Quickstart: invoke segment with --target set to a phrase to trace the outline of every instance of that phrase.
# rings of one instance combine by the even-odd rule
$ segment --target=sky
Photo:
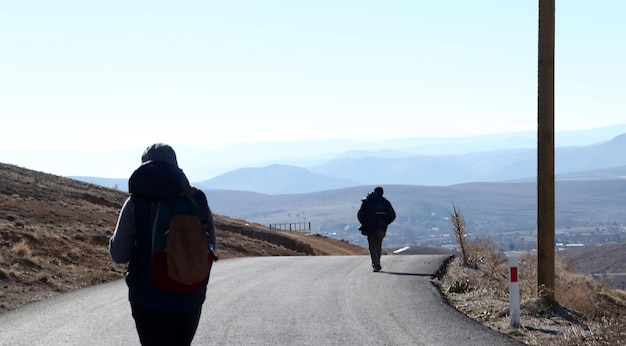
[[[281,142],[338,138],[369,140],[427,136],[448,137],[532,130],[537,128],[537,55],[538,1],[466,0],[330,1],[253,0],[109,1],[26,0],[2,2],[0,9],[0,111],[3,117],[0,150],[47,149],[72,149],[90,152],[134,148],[139,151],[154,142],[211,149],[226,148],[238,143]],[[555,94],[555,130],[573,130],[626,123],[626,20],[626,2],[620,0],[556,1]]]

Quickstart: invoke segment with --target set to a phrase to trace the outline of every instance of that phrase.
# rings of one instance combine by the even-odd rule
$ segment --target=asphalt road
[[[193,345],[488,345],[522,345],[512,339],[491,330],[473,321],[446,304],[430,280],[446,259],[445,255],[393,255],[382,257],[383,272],[373,273],[367,256],[280,257],[244,258],[218,261],[214,267],[200,325]],[[0,345],[139,345],[127,300],[127,288],[122,280],[51,298],[0,315]]]

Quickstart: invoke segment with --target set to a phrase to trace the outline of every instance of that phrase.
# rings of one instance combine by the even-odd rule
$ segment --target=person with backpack
[[[357,218],[361,224],[360,230],[363,235],[367,236],[370,255],[374,272],[379,272],[382,268],[380,261],[382,253],[382,243],[386,233],[388,225],[392,223],[396,218],[396,214],[391,204],[383,195],[383,188],[378,186],[362,200],[361,206],[357,214]]]
[[[142,345],[190,345],[195,335],[200,319],[202,306],[205,300],[210,267],[214,258],[216,241],[214,220],[205,195],[201,190],[192,187],[182,170],[178,166],[175,152],[171,146],[159,142],[146,148],[141,158],[142,164],[134,171],[129,180],[129,188],[130,196],[122,206],[115,231],[109,241],[109,254],[115,263],[129,263],[125,279],[129,289],[129,301],[139,339]],[[157,261],[157,249],[162,248],[158,254],[165,254],[165,241],[169,250],[175,228],[176,220],[185,220],[188,228],[201,233],[200,242],[195,240],[196,250],[209,263],[200,263],[203,271],[202,278],[191,282],[180,283],[176,286],[163,286],[157,279],[156,273],[161,271],[159,265],[165,266],[170,260]],[[169,216],[185,208],[191,210],[181,217]],[[181,251],[191,251],[183,243]],[[162,270],[165,276],[170,275]]]

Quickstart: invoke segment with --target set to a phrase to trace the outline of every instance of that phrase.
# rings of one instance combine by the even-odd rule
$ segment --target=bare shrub
[[[12,251],[17,255],[21,257],[26,257],[30,255],[31,254],[31,250],[26,241],[22,239],[22,241],[16,244],[12,247]]]
[[[520,289],[520,293],[521,299],[532,299],[537,297],[537,255],[535,254],[527,253],[519,257],[518,269]]]
[[[447,290],[447,292],[452,293],[464,293],[469,292],[473,290],[473,288],[470,283],[470,280],[466,277],[466,278],[457,280],[452,283]]]
[[[591,277],[573,273],[568,270],[562,261],[555,261],[555,280],[556,298],[560,305],[577,312],[588,319],[603,313],[599,310],[594,298],[601,290],[600,285],[593,281]]]
[[[598,311],[593,297],[597,292],[600,286],[591,279],[591,277],[573,273],[565,262],[556,259],[555,264],[555,289],[556,299],[560,306],[575,312],[587,318],[596,315]],[[533,300],[539,296],[537,285],[537,255],[528,253],[520,257],[520,292],[523,299]]]

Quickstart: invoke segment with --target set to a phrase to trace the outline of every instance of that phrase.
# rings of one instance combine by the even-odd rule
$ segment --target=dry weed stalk
[[[468,242],[467,235],[466,226],[465,222],[464,217],[460,210],[456,209],[456,208],[453,202],[453,212],[451,215],[451,220],[456,239],[459,244],[461,252],[461,259],[464,266],[468,265],[467,242]]]

